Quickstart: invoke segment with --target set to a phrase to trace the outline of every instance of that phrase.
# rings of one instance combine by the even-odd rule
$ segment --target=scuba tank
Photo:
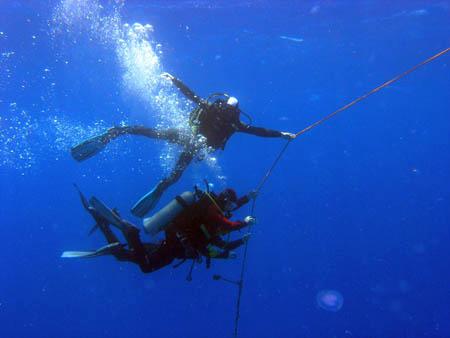
[[[144,230],[148,233],[153,236],[157,235],[159,232],[164,231],[167,227],[182,211],[200,201],[206,196],[215,194],[209,190],[213,186],[205,180],[206,192],[203,191],[196,186],[194,186],[194,191],[186,191],[177,196],[164,207],[152,216],[144,219],[143,224]]]
[[[190,191],[186,191],[172,200],[164,207],[152,216],[144,219],[143,226],[146,232],[153,236],[164,230],[184,209],[194,204],[197,200],[196,193]]]

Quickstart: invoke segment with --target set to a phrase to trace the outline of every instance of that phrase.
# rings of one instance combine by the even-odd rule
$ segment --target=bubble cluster
[[[14,102],[9,105],[10,108],[7,115],[0,116],[0,165],[22,170],[31,168],[35,162],[35,152],[33,149],[33,136],[38,128],[38,123],[34,120],[31,117],[27,111],[18,109],[17,104]]]
[[[187,101],[180,98],[176,90],[170,82],[160,76],[164,72],[162,67],[160,55],[162,54],[160,45],[152,41],[151,36],[153,28],[150,24],[144,25],[135,22],[133,25],[123,24],[123,38],[118,39],[116,51],[118,56],[119,61],[124,71],[123,78],[123,84],[126,91],[138,97],[150,106],[158,117],[159,123],[159,127],[175,127],[179,129],[186,128],[188,113],[190,107]]]
[[[130,24],[122,22],[120,11],[123,5],[123,1],[117,1],[115,6],[104,7],[98,0],[61,0],[53,13],[53,35],[55,39],[61,34],[71,36],[86,33],[93,39],[110,47],[116,55],[123,74],[123,80],[122,87],[128,95],[136,97],[146,106],[147,110],[152,116],[151,120],[156,121],[156,128],[177,128],[187,133],[190,132],[188,125],[189,112],[192,107],[190,102],[180,95],[177,89],[167,80],[160,76],[164,71],[161,61],[162,46],[153,40],[152,34],[154,30],[152,25],[138,23]],[[163,169],[167,171],[173,166],[178,148],[171,145],[167,145],[161,148],[160,158]],[[63,135],[72,135],[68,132],[59,132]]]
[[[48,118],[48,125],[51,125],[54,132],[53,139],[54,137],[54,146],[57,150],[65,152],[69,150],[73,145],[78,143],[80,139],[86,139],[93,136],[104,132],[107,127],[106,123],[102,120],[94,121],[94,125],[85,126],[80,124],[65,117],[54,116]]]
[[[71,36],[86,33],[91,38],[111,47],[116,54],[120,65],[123,71],[123,87],[127,93],[137,97],[148,105],[152,112],[158,119],[160,127],[174,127],[181,128],[185,127],[190,106],[188,101],[180,97],[171,83],[160,76],[164,71],[161,62],[162,46],[153,40],[152,35],[154,30],[152,25],[138,23],[130,24],[122,22],[120,11],[123,5],[123,1],[116,1],[116,6],[104,7],[96,0],[62,0],[57,6],[53,15],[53,35],[55,39],[63,34]]]
[[[116,1],[116,6],[104,7],[98,0],[62,0],[57,4],[53,13],[51,30],[54,36],[63,34],[78,35],[88,33],[90,37],[94,38],[104,43],[111,43],[117,40],[120,34],[120,11],[123,5],[123,1]]]

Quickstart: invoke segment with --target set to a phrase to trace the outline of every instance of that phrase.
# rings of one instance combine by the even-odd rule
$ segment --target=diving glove
[[[281,137],[288,140],[292,140],[296,138],[296,134],[291,133],[287,132],[281,132],[282,137],[281,135]]]
[[[256,222],[256,218],[255,218],[252,216],[247,216],[246,218],[245,216],[244,222],[247,226],[254,225]]]

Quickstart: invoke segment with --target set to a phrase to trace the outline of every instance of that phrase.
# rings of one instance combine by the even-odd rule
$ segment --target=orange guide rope
[[[413,72],[419,68],[427,64],[445,54],[450,51],[450,47],[445,49],[411,68],[404,72],[387,81],[363,95],[357,98],[351,102],[335,111],[298,132],[294,135],[297,137],[305,133],[319,125],[343,111],[349,108],[370,96],[375,93],[396,82],[402,78]]]

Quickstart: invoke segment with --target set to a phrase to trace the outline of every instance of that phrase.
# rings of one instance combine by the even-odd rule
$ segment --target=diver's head
[[[227,101],[227,105],[230,106],[234,108],[238,108],[239,103],[237,99],[238,98],[236,98],[232,96],[230,96]]]
[[[223,191],[217,196],[217,202],[220,207],[223,211],[228,212],[233,211],[237,206],[237,200],[238,200],[236,192],[232,189],[228,188]]]

